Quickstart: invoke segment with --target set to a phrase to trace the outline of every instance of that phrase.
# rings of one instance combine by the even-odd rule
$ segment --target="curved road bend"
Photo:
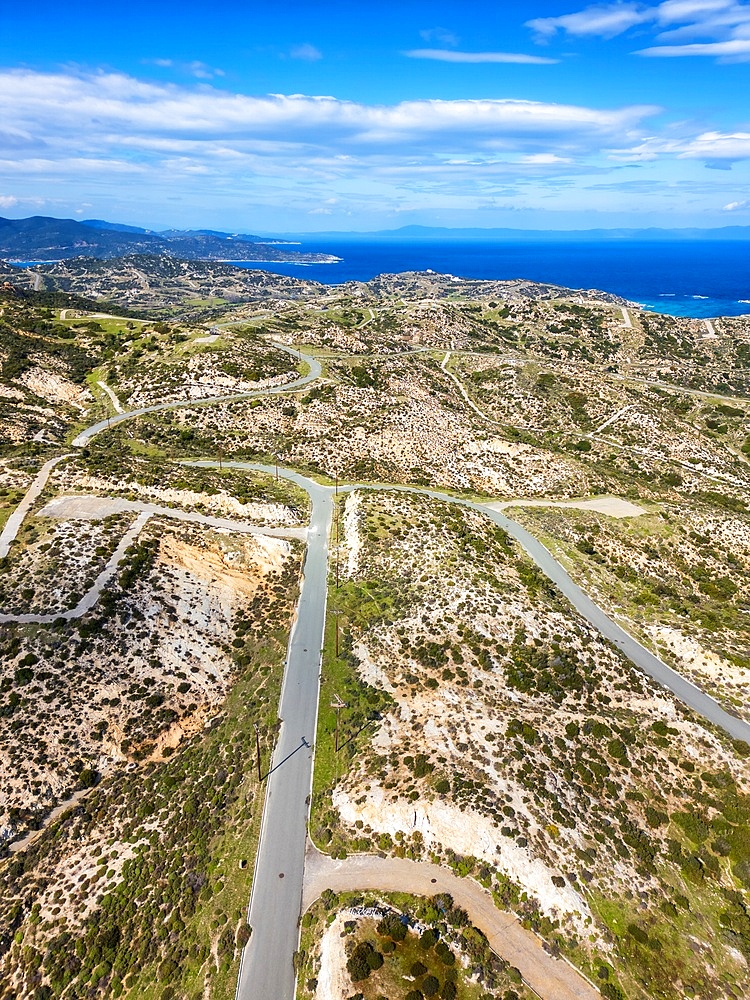
[[[248,914],[252,935],[243,952],[236,995],[239,1000],[294,1000],[296,976],[292,958],[298,947],[303,878],[319,695],[319,684],[327,592],[328,541],[333,508],[333,488],[319,485],[292,471],[279,469],[279,474],[307,491],[312,505],[307,548],[296,618],[290,636],[279,710],[282,725],[266,782],[266,796]],[[244,462],[223,462],[223,466],[275,474],[274,467]],[[201,467],[217,467],[217,462],[185,462]]]
[[[289,383],[276,387],[233,394],[192,399],[171,401],[123,411],[95,423],[78,434],[71,442],[73,447],[85,447],[93,437],[119,423],[143,415],[173,409],[240,401],[295,391],[320,377],[322,373],[321,363],[315,358],[283,345],[274,343],[274,347],[298,358],[309,366],[309,373]]]
[[[305,828],[308,817],[319,687],[320,656],[325,618],[328,544],[334,488],[319,485],[295,472],[279,468],[279,475],[306,490],[312,501],[312,514],[302,588],[285,671],[280,710],[283,726],[272,761],[248,918],[254,933],[243,954],[237,993],[238,1000],[265,998],[293,1000],[295,976],[291,959],[298,945],[298,921],[301,910],[306,835]],[[339,487],[339,493],[362,489],[413,493],[464,506],[484,514],[514,537],[539,567],[556,584],[578,612],[647,673],[695,710],[739,738],[750,739],[750,725],[726,713],[716,702],[655,657],[615,623],[582,592],[544,546],[517,523],[487,506],[429,489],[361,484]],[[274,473],[274,467],[247,462],[222,463],[231,467]],[[197,461],[184,464],[207,467],[218,466],[217,462]],[[281,966],[269,956],[281,957]]]
[[[54,613],[0,613],[0,623],[10,622],[48,624],[60,618],[67,620],[80,618],[97,604],[104,588],[114,576],[129,547],[138,537],[149,519],[155,515],[200,525],[259,536],[282,538],[307,539],[308,528],[295,527],[264,527],[241,521],[188,512],[178,509],[120,499],[106,500],[96,496],[70,496],[52,499],[38,516],[67,517],[86,516],[86,510],[95,516],[98,511],[103,518],[108,513],[136,512],[137,516],[130,528],[125,532],[105,566],[89,589],[74,608]]]
[[[19,529],[29,510],[44,488],[52,470],[58,463],[73,455],[65,454],[47,461],[41,468],[18,506],[9,517],[0,534],[0,557],[5,558],[8,554],[10,546],[15,539]]]
[[[25,623],[48,624],[60,619],[71,620],[80,618],[96,605],[103,589],[115,574],[128,548],[137,538],[150,517],[152,516],[150,512],[142,512],[122,537],[107,563],[97,577],[92,586],[73,609],[47,614],[24,613],[18,614],[0,614],[0,623],[13,622]]]
[[[319,690],[319,674],[325,615],[328,542],[332,511],[332,488],[319,485],[293,471],[279,469],[277,473],[306,490],[312,501],[312,512],[297,616],[290,638],[279,713],[283,721],[266,787],[266,800],[248,917],[253,933],[243,955],[237,991],[238,1000],[293,1000],[296,979],[291,959],[298,945],[298,920],[301,909],[305,846]],[[750,740],[750,725],[728,714],[713,700],[654,656],[604,614],[574,583],[545,547],[516,522],[486,506],[429,489],[364,484],[348,486],[343,489],[379,489],[421,494],[482,512],[515,538],[582,616],[614,643],[643,670],[695,710],[737,738]],[[321,376],[321,365],[314,357],[304,356],[311,369],[308,374],[282,387],[226,396],[164,403],[125,412],[98,423],[80,433],[71,444],[79,448],[111,425],[138,415],[164,410],[260,397],[293,391]],[[275,469],[254,463],[222,463],[271,474]],[[281,967],[268,958],[272,955],[283,956]],[[219,462],[196,462],[195,465],[218,466]],[[295,349],[274,345],[296,356]]]
[[[457,904],[467,911],[472,924],[484,933],[493,951],[519,970],[525,983],[539,996],[551,1000],[601,1000],[601,994],[570,964],[553,958],[544,951],[541,940],[530,931],[524,929],[512,913],[497,908],[490,894],[471,878],[460,878],[439,865],[396,858],[382,858],[372,855],[356,855],[339,862],[321,853],[308,842],[303,900],[304,911],[328,888],[336,892],[367,890],[402,892],[429,897],[442,892],[449,893]]]
[[[619,648],[621,652],[658,683],[669,690],[682,702],[710,722],[720,727],[732,737],[750,742],[750,724],[724,710],[716,701],[653,654],[614,621],[575,584],[567,572],[542,543],[516,522],[488,506],[432,490],[414,487],[389,486],[385,487],[364,484],[353,486],[339,486],[339,493],[356,489],[384,490],[425,495],[445,502],[454,503],[477,511],[488,517],[514,538],[542,571],[557,587],[578,612],[606,638]]]

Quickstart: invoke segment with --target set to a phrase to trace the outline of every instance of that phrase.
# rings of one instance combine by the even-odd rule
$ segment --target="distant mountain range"
[[[0,218],[0,259],[12,262],[54,262],[80,257],[111,259],[136,254],[147,254],[191,261],[279,262],[304,264],[338,262],[337,247],[352,243],[402,242],[407,243],[465,241],[503,243],[648,241],[750,241],[750,227],[735,226],[713,229],[599,229],[572,231],[464,228],[457,229],[409,225],[398,229],[369,232],[329,232],[265,236],[209,230],[173,230],[158,231],[95,219],[80,221],[37,216],[18,220]],[[319,247],[315,253],[303,250],[294,244],[302,243]],[[320,244],[334,244],[333,253],[320,252]]]
[[[207,230],[154,232],[136,227],[96,220],[79,221],[37,216],[18,220],[0,218],[0,259],[11,261],[57,261],[83,256],[107,259],[140,253],[171,256],[179,259],[252,262],[273,261],[299,263],[326,263],[339,259],[328,254],[301,252],[290,248],[286,241],[245,234],[231,234]]]
[[[680,241],[715,240],[750,241],[750,226],[736,226],[708,229],[693,228],[673,229],[648,228],[644,229],[629,228],[577,230],[525,230],[505,228],[447,228],[410,225],[398,229],[367,232],[334,231],[313,233],[282,234],[282,238],[301,240],[307,243],[322,241],[358,242],[401,241],[407,242],[430,241],[553,242],[649,241]]]

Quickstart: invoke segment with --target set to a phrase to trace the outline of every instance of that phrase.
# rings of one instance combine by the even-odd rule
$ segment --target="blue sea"
[[[330,254],[341,258],[340,263],[303,265],[269,262],[238,265],[333,284],[354,280],[366,281],[382,273],[431,270],[467,278],[504,280],[518,278],[561,285],[566,287],[603,290],[642,304],[647,309],[673,315],[701,318],[750,314],[750,241],[634,241],[630,240],[553,242],[415,241],[374,242],[312,239],[289,249]]]

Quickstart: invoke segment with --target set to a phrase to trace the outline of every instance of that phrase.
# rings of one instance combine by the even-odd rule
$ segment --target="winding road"
[[[15,540],[23,522],[30,509],[43,490],[54,467],[67,458],[72,457],[71,454],[64,454],[47,461],[40,469],[29,488],[17,507],[9,517],[0,534],[0,558],[4,558],[8,555],[11,545]]]
[[[276,387],[239,393],[165,402],[123,411],[99,421],[79,433],[71,442],[73,447],[84,447],[98,434],[124,421],[143,415],[179,408],[220,404],[280,394],[295,391],[320,377],[322,373],[320,362],[314,357],[273,341],[273,346],[292,355],[309,366],[309,372],[293,381]]]
[[[278,474],[306,490],[313,504],[302,589],[288,655],[279,714],[283,724],[268,778],[267,795],[248,917],[253,934],[243,954],[236,1000],[254,1000],[259,997],[293,1000],[295,993],[295,974],[291,959],[296,949],[305,880],[304,858],[314,755],[315,722],[319,697],[319,678],[326,605],[328,544],[334,488],[320,485],[291,470],[279,468]],[[578,612],[650,676],[673,692],[679,699],[736,738],[750,741],[750,725],[724,711],[720,705],[660,660],[617,625],[583,593],[545,547],[516,522],[488,506],[425,488],[362,484],[338,485],[339,494],[359,490],[398,492],[420,495],[478,511],[508,532],[561,591]],[[222,466],[274,474],[275,467],[239,462],[224,462]],[[550,998],[591,995],[554,992],[545,994]],[[218,468],[218,462],[202,461],[183,464]],[[267,958],[275,953],[280,959],[272,964]]]
[[[303,904],[306,835],[311,789],[318,704],[322,646],[326,612],[329,536],[333,506],[334,487],[321,485],[291,470],[244,462],[223,462],[221,466],[277,474],[307,491],[312,505],[299,602],[289,644],[279,711],[282,724],[266,782],[266,798],[248,915],[252,935],[243,953],[237,992],[238,1000],[293,1000],[295,989],[293,958],[299,939],[298,923]],[[566,597],[576,610],[647,674],[673,692],[677,698],[733,737],[750,741],[750,725],[724,711],[720,705],[656,657],[610,619],[571,579],[565,570],[536,538],[504,514],[488,506],[434,490],[405,486],[339,485],[339,492],[358,490],[387,490],[421,495],[478,511],[508,532]],[[214,404],[295,391],[322,375],[319,361],[279,344],[273,345],[309,363],[309,373],[283,386],[238,394],[168,402],[119,413],[82,431],[72,442],[75,447],[84,447],[93,437],[116,424],[133,417],[175,408]],[[5,554],[30,507],[41,492],[54,465],[68,456],[60,456],[46,463],[0,536],[0,554]],[[565,994],[552,990],[545,995],[550,1000],[565,996],[590,997],[591,990],[577,973],[580,992]],[[184,465],[219,467],[219,461],[185,461]],[[153,512],[141,510],[136,525]],[[136,528],[133,524],[117,551]],[[13,620],[42,620],[37,615]],[[64,616],[75,617],[78,608]]]
[[[549,1000],[599,1000],[601,995],[578,970],[564,961],[556,960],[544,951],[541,940],[532,932],[523,927],[513,913],[497,909],[490,893],[471,877],[461,878],[442,866],[398,858],[369,855],[355,855],[343,860],[335,860],[321,853],[308,842],[303,899],[303,909],[307,909],[326,889],[341,892],[371,889],[383,892],[399,892],[428,897],[441,893],[449,893],[456,904],[466,910],[473,925],[484,933],[493,951],[518,969],[525,983],[539,996]]]

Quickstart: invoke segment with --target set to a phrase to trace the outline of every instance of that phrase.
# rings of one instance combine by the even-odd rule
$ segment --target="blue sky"
[[[172,226],[259,232],[387,229],[409,224],[550,229],[750,225],[750,3],[743,0],[620,0],[590,4],[552,0],[378,3],[327,2],[278,4],[246,2],[119,4],[42,1],[5,7],[0,38],[0,214],[15,218],[36,214],[117,221],[157,228]]]

